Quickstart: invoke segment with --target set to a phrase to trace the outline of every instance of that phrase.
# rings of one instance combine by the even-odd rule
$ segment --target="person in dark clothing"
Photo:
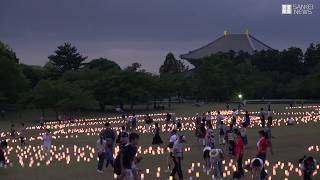
[[[181,131],[182,127],[181,119],[178,119],[177,123],[176,124],[176,128],[180,131]]]
[[[131,125],[132,131],[134,131],[136,127],[137,123],[137,121],[138,121],[136,116],[135,113],[132,113],[131,121]]]
[[[171,114],[167,112],[166,116],[166,120],[167,122],[171,121],[172,116],[171,115]]]
[[[20,136],[19,134],[20,140],[21,145],[25,145],[26,143],[26,131],[25,124],[23,123],[21,123]]]
[[[265,125],[265,113],[263,108],[261,108],[260,111],[260,117],[261,125],[264,129]]]
[[[16,138],[16,134],[15,125],[13,122],[11,125],[10,132],[11,138],[15,139]]]
[[[167,112],[166,117],[165,123],[166,125],[166,129],[168,129],[169,124],[172,118],[171,114]]]
[[[150,114],[146,114],[145,123],[145,130],[148,132],[150,132],[150,129],[151,125],[153,122],[152,118],[148,115]]]
[[[155,134],[153,138],[152,144],[154,145],[158,145],[163,144],[163,142],[160,136],[160,131],[159,124],[157,123],[155,123],[155,129],[154,130]]]
[[[272,119],[273,121],[272,112],[271,110],[268,110],[267,115],[267,126],[270,125],[271,126],[273,124]]]
[[[205,147],[205,140],[206,130],[204,122],[203,124],[202,122],[198,128],[197,127],[197,132],[196,134],[198,139],[198,143],[204,147]]]
[[[123,148],[122,153],[122,158],[121,162],[122,166],[122,172],[121,172],[123,179],[129,180],[133,180],[135,176],[136,171],[135,170],[135,162],[134,164],[135,157],[137,153],[138,147],[137,149],[139,138],[140,138],[138,134],[136,133],[131,133],[129,136],[129,144],[128,144]]]
[[[313,173],[316,169],[317,163],[316,165],[316,160],[312,157],[311,156],[307,157],[305,156],[299,160],[300,168],[302,172],[303,176],[303,180],[312,180]]]
[[[116,142],[117,143],[119,144],[121,150],[129,141],[129,134],[130,133],[126,132],[126,130],[125,126],[122,126],[121,129],[121,131],[118,136]]]
[[[116,135],[116,133],[110,128],[110,124],[108,121],[106,124],[105,122],[105,127],[106,127],[102,132],[103,137],[106,142],[105,153],[105,157],[107,162],[106,163],[106,167],[108,167],[109,163],[113,168],[113,160],[114,162],[113,155],[113,146],[115,141]]]
[[[243,124],[242,124],[244,128],[248,128],[246,127],[250,126],[251,123],[250,120],[251,122],[250,117],[248,110],[247,112],[246,110],[244,120]]]

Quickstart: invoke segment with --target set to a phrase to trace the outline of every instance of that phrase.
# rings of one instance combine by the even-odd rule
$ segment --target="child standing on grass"
[[[103,173],[102,169],[104,164],[105,156],[105,151],[106,143],[106,139],[105,141],[103,135],[101,132],[98,141],[97,139],[96,145],[96,149],[98,157],[98,161],[97,172],[102,173]]]

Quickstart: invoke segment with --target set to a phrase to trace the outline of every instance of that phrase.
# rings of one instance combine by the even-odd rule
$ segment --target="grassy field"
[[[0,167],[0,180],[27,179],[41,180],[46,179],[75,179],[79,180],[92,179],[113,179],[113,173],[111,168],[105,169],[103,174],[97,174],[96,169],[97,163],[94,156],[89,163],[81,159],[79,163],[74,159],[67,165],[64,159],[60,161],[55,160],[48,166],[41,163],[39,167],[35,165],[28,167],[28,161],[25,159],[25,167],[21,167],[18,161],[17,154],[13,149],[9,157],[14,166],[6,169]],[[268,160],[271,166],[275,165],[278,161],[285,163],[283,169],[288,169],[287,163],[290,162],[294,164],[294,168],[296,168],[298,159],[305,155],[311,155],[320,160],[320,152],[313,151],[308,153],[308,147],[312,145],[320,145],[319,134],[320,136],[320,123],[314,122],[292,126],[276,126],[271,129],[274,137],[273,141],[274,151],[274,155],[268,154]],[[186,147],[190,147],[191,151],[185,152],[185,157],[183,163],[183,168],[185,179],[189,178],[205,180],[211,179],[211,175],[207,176],[202,170],[202,148],[198,145],[194,136],[194,131],[187,130],[180,133],[187,136]],[[145,175],[145,180],[162,179],[168,179],[169,174],[165,173],[167,153],[156,155],[147,154],[143,156],[144,160],[138,165]],[[53,140],[53,145],[59,146],[63,145],[72,149],[73,145],[95,147],[95,143],[97,138],[96,134],[79,133],[77,138],[71,138],[71,134],[67,134],[69,138],[64,138],[66,134],[61,135],[60,139]],[[179,104],[173,106],[170,112],[174,112],[176,116],[181,116],[188,117],[193,116],[198,112],[218,110],[226,109],[223,104],[207,104],[200,107],[196,107],[189,104]],[[11,121],[18,122],[26,122],[28,127],[33,125],[39,116],[37,111],[27,111],[17,115],[11,114],[0,122],[0,132],[8,131]],[[245,150],[245,159],[254,157],[256,153],[256,143],[258,139],[258,127],[253,127],[248,129],[248,137],[249,143]],[[316,112],[319,114],[317,110],[313,108],[297,109],[285,109],[285,105],[273,105],[272,107],[275,112],[281,113]],[[151,145],[153,133],[140,133],[141,137],[140,144],[142,149],[148,149]],[[102,127],[102,124],[91,124],[93,125],[65,127],[65,130],[70,129],[83,128],[85,129]],[[285,179],[285,171],[278,168],[276,175],[271,179]],[[262,106],[266,108],[266,105],[247,105],[246,110],[251,111],[258,111]],[[115,114],[89,114],[83,114],[83,117],[114,116]],[[28,130],[28,136],[36,137],[42,130]],[[278,114],[273,117],[280,119],[299,115]],[[41,140],[34,140],[26,144],[34,147],[41,144]],[[299,179],[296,173],[290,171],[289,179]],[[167,142],[169,133],[165,132],[160,134],[164,141]],[[193,162],[196,167],[189,175],[188,171],[191,167]],[[160,177],[155,177],[159,167],[162,169],[159,171]],[[118,127],[122,124],[116,123],[111,126]],[[18,143],[10,144],[15,149]],[[271,167],[268,166],[269,174],[272,174]],[[151,170],[149,174],[144,171],[147,169]],[[320,179],[319,174],[313,179]],[[199,172],[199,177],[195,177],[197,172]],[[229,163],[229,156],[225,161]],[[230,175],[224,179],[231,179]],[[196,165],[201,162],[200,168]],[[249,173],[246,178],[249,179]],[[227,169],[232,171],[232,168]],[[89,156],[87,152],[86,156]]]

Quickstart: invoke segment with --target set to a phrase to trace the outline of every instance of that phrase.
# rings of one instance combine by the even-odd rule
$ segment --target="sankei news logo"
[[[282,14],[287,15],[311,15],[314,8],[313,4],[282,4]]]

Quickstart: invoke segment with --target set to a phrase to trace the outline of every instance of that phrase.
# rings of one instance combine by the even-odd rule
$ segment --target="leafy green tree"
[[[0,41],[0,52],[1,58],[5,59],[9,59],[15,62],[15,63],[19,63],[19,59],[17,57],[15,53],[9,46],[5,44]]]
[[[45,69],[39,66],[32,66],[24,64],[19,64],[19,67],[22,72],[24,75],[29,81],[32,88],[41,80],[46,78],[46,74]]]
[[[83,64],[83,60],[84,62],[87,58],[88,57],[83,57],[78,51],[76,47],[71,45],[70,43],[65,43],[64,45],[58,46],[57,50],[55,50],[55,54],[53,55],[48,56],[49,60],[50,66],[54,71],[60,74],[65,72],[68,71],[75,71],[81,68]]]
[[[15,103],[18,99],[18,97],[19,93],[24,92],[27,88],[28,82],[27,80],[19,68],[18,61],[16,57],[14,52],[7,46],[0,42],[0,96],[0,101],[4,104],[11,103]]]
[[[34,88],[32,94],[32,104],[37,108],[41,110],[42,117],[45,117],[45,110],[49,108],[54,108],[59,99],[62,96],[63,92],[61,92],[61,94],[57,92],[54,81],[49,80],[41,80]]]
[[[58,99],[57,103],[55,105],[59,110],[66,113],[69,112],[71,118],[72,114],[72,113],[76,113],[78,114],[78,116],[81,111],[81,109],[90,109],[90,108],[95,106],[96,102],[92,94],[89,92],[82,89],[76,84],[74,84],[66,82],[59,82],[56,86],[56,91],[59,92],[63,92],[63,96],[62,97]]]
[[[306,67],[308,72],[311,72],[314,68],[316,65],[320,63],[320,43],[318,44],[314,44],[312,43],[306,50],[304,56],[304,63]]]
[[[129,66],[127,66],[124,70],[124,71],[131,72],[136,72],[141,68],[141,64],[136,62],[134,63],[133,63]]]
[[[94,59],[90,61],[91,62],[85,64],[85,68],[92,69],[96,69],[100,71],[105,71],[114,70],[119,71],[121,70],[120,66],[116,63],[112,61],[105,58],[97,58],[99,59]]]

